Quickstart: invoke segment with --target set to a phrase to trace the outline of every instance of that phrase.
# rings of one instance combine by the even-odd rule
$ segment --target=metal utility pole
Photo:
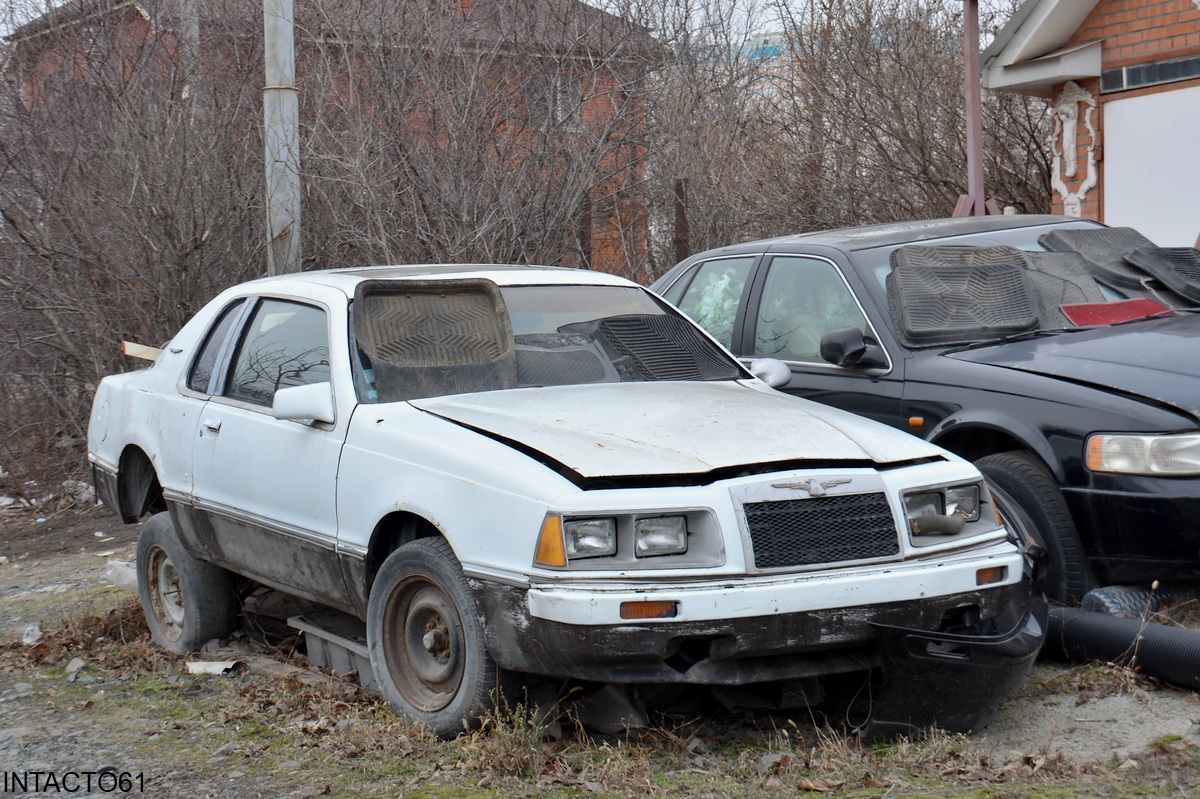
[[[954,211],[954,216],[984,215],[991,213],[997,214],[1001,212],[995,201],[988,201],[985,194],[983,168],[981,77],[979,45],[978,0],[964,0],[963,42],[964,62],[964,96],[966,108],[966,141],[968,184],[967,194],[960,196]]]
[[[263,0],[265,79],[263,91],[268,250],[268,275],[301,271],[301,242],[300,235],[301,203],[299,169],[299,140],[298,95],[295,83],[295,62],[292,0]]]

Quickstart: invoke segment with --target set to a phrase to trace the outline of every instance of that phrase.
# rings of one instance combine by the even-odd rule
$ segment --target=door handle
[[[205,419],[203,423],[206,428],[214,432],[219,432],[221,425],[221,420],[212,418],[208,419]]]

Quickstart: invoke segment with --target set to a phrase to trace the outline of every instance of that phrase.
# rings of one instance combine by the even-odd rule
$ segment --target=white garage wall
[[[1134,227],[1161,246],[1193,246],[1200,231],[1200,86],[1110,102],[1104,104],[1104,220],[1106,224]]]

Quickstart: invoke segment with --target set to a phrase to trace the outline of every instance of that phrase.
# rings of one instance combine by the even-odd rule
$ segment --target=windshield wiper
[[[1081,328],[1057,328],[1055,329],[1040,329],[1005,335],[1000,337],[972,342],[948,349],[944,352],[950,353],[959,352],[1008,343],[1027,340],[1077,331]]]

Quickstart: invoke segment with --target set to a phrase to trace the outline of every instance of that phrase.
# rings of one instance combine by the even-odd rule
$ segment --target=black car
[[[785,391],[866,415],[924,437],[974,462],[1023,513],[1047,551],[1047,596],[1074,604],[1096,583],[1145,583],[1195,578],[1200,572],[1200,320],[1200,254],[1195,249],[1158,249],[1134,230],[1057,216],[1002,216],[930,220],[808,233],[731,246],[694,255],[669,271],[652,287],[691,316],[742,359],[782,359],[791,369]]]

